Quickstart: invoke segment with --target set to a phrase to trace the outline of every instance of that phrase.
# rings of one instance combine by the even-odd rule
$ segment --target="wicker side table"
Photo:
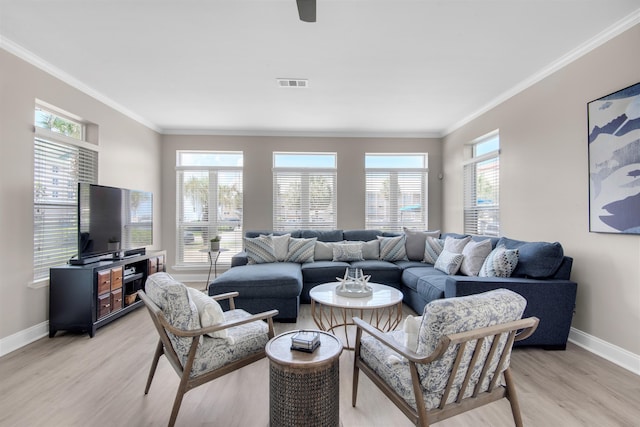
[[[266,344],[266,354],[270,361],[270,427],[288,426],[297,427],[301,426],[336,427],[340,425],[339,416],[339,357],[343,348],[341,341],[333,335],[319,331],[321,344],[312,354],[291,350],[291,336],[299,331],[291,331],[273,338]]]

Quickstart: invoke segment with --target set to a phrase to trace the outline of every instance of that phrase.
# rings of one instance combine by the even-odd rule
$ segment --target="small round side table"
[[[292,337],[298,330],[284,333],[273,338],[266,345],[266,354],[270,361],[270,427],[290,426],[295,427],[336,427],[340,426],[339,415],[339,358],[343,349],[342,341],[330,334],[319,330],[321,344],[312,354],[290,349]]]

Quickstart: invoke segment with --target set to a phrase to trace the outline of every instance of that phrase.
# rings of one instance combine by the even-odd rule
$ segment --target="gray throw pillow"
[[[438,238],[440,235],[440,230],[434,231],[419,231],[411,230],[403,226],[404,233],[406,237],[405,246],[407,258],[412,261],[422,261],[424,258],[425,245],[427,237],[431,237]]]
[[[466,244],[463,249],[462,254],[464,257],[460,269],[461,273],[467,276],[478,276],[480,270],[485,260],[492,250],[491,240],[487,239],[482,241],[471,241]]]

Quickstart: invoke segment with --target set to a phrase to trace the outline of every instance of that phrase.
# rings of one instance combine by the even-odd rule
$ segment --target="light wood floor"
[[[179,379],[164,358],[160,361],[149,395],[142,394],[157,338],[146,309],[142,308],[97,331],[93,339],[83,335],[60,332],[54,339],[44,338],[0,359],[0,426],[163,426],[167,423]],[[633,374],[570,343],[567,351],[547,351],[536,349],[516,349],[512,362],[525,424],[529,426],[608,426],[640,426],[640,377]],[[177,426],[268,426],[268,359],[263,360],[188,392],[178,415]],[[340,414],[343,426],[411,426],[410,422],[361,374],[357,407],[351,407],[351,380],[353,353],[345,350],[341,356]],[[499,427],[513,425],[508,402],[502,401],[439,423],[439,427],[484,426]],[[276,333],[296,328],[313,327],[309,305],[303,305],[297,324],[276,324]]]

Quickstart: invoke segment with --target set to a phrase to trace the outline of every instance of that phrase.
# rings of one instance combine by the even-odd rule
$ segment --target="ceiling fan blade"
[[[296,0],[300,20],[307,22],[316,22],[316,0]]]

